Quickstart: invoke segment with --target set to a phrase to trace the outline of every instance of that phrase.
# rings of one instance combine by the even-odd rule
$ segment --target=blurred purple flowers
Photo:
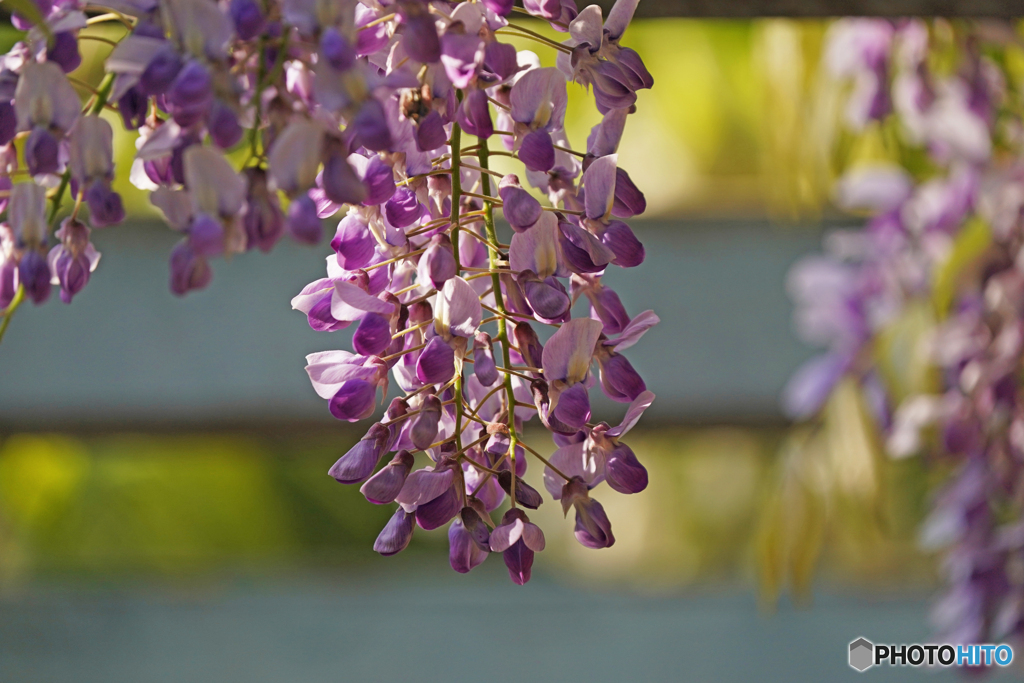
[[[826,238],[825,255],[805,258],[790,271],[788,287],[795,304],[796,330],[805,341],[828,348],[793,374],[782,401],[791,418],[828,422],[828,403],[854,385],[891,458],[921,455],[950,475],[921,531],[922,547],[944,553],[941,569],[948,592],[935,606],[933,620],[946,642],[971,643],[999,641],[1024,635],[1024,595],[1019,568],[1022,552],[1020,480],[1024,470],[1024,407],[1020,399],[1020,376],[1024,347],[1024,276],[1021,246],[1024,233],[1024,167],[1020,164],[1022,136],[1004,132],[1024,130],[1019,110],[1004,106],[1016,95],[1002,66],[992,58],[1016,39],[1011,29],[994,24],[957,34],[957,61],[940,70],[931,58],[935,50],[949,50],[941,22],[860,19],[840,21],[830,29],[825,62],[833,74],[851,84],[844,118],[855,132],[890,131],[898,148],[891,150],[906,166],[880,162],[852,169],[837,183],[835,197],[839,207],[870,216],[864,229],[835,232]]]

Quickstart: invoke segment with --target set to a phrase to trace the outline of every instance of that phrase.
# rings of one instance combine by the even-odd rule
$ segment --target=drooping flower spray
[[[941,552],[941,571],[947,590],[934,609],[933,622],[947,643],[984,643],[1019,637],[1024,631],[1024,399],[1020,393],[1024,349],[1024,123],[1020,74],[1009,66],[1020,59],[1019,39],[1010,27],[992,23],[954,25],[942,20],[893,22],[860,18],[833,25],[826,48],[827,65],[850,86],[845,112],[846,124],[858,135],[882,140],[886,154],[854,168],[837,183],[836,201],[843,208],[870,216],[863,229],[837,232],[826,237],[826,254],[802,259],[790,273],[789,288],[795,303],[797,328],[804,340],[829,349],[797,371],[786,390],[784,404],[791,417],[820,424],[844,399],[847,413],[863,410],[891,458],[922,457],[927,468],[949,473],[945,487],[936,494],[919,540],[924,548]]]
[[[406,548],[415,530],[449,526],[451,566],[463,573],[500,551],[514,582],[525,583],[545,537],[525,511],[539,507],[544,496],[522,480],[529,458],[541,462],[547,492],[575,515],[575,534],[583,545],[599,549],[614,544],[610,522],[591,491],[605,480],[618,493],[636,493],[647,487],[647,471],[622,439],[655,398],[623,353],[659,320],[650,310],[631,316],[601,277],[608,268],[633,268],[644,261],[644,248],[625,221],[645,210],[644,196],[617,162],[617,147],[639,91],[654,84],[638,53],[620,43],[638,0],[618,0],[606,19],[596,4],[578,12],[573,0],[505,1],[116,0],[102,5],[40,1],[26,7],[39,24],[6,57],[0,79],[0,138],[9,206],[0,239],[0,300],[4,327],[25,296],[41,304],[54,282],[67,302],[86,285],[99,257],[89,242],[90,230],[123,221],[121,199],[113,190],[112,129],[100,112],[114,108],[127,129],[140,131],[131,176],[183,237],[170,255],[170,290],[181,295],[211,283],[210,258],[257,249],[268,252],[285,234],[301,243],[318,244],[327,217],[337,221],[324,276],[308,284],[291,302],[317,331],[353,328],[352,349],[311,354],[305,370],[336,419],[353,422],[373,416],[393,381],[401,391],[362,439],[329,470],[338,482],[357,485],[370,503],[396,507],[373,547],[386,556]],[[78,41],[94,38],[89,28],[108,22],[124,28],[106,60],[107,77],[84,106],[66,74],[79,63]],[[569,87],[589,88],[601,117],[582,150],[574,149],[563,130]],[[592,422],[589,394],[598,380],[606,396],[627,406],[618,426]],[[549,462],[523,440],[523,425],[534,417],[553,434],[558,448]],[[510,20],[514,12],[545,20],[568,38],[560,44]],[[542,67],[537,55],[501,41],[511,35],[557,53],[557,67]],[[496,173],[489,162],[495,154],[522,162],[521,175]],[[75,210],[54,235],[51,225],[68,196]],[[510,243],[501,242],[495,208],[512,228]],[[32,176],[11,189],[11,174]],[[16,144],[29,168],[17,170]],[[492,517],[506,499],[511,504],[499,519]],[[431,463],[416,469],[418,452]]]

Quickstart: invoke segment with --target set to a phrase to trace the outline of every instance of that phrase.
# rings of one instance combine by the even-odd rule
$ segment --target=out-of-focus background
[[[22,307],[0,347],[0,681],[219,681],[408,680],[564,680],[835,680],[854,675],[846,663],[846,643],[861,635],[877,642],[921,642],[928,638],[927,603],[933,584],[932,559],[916,550],[914,534],[929,491],[914,462],[884,466],[886,494],[867,506],[830,501],[826,511],[811,496],[774,523],[787,430],[776,398],[790,373],[812,353],[793,337],[784,276],[797,257],[817,249],[825,229],[857,224],[830,209],[830,184],[841,167],[875,153],[871,140],[846,140],[838,108],[842,89],[818,68],[825,20],[683,20],[634,21],[622,42],[639,50],[655,79],[655,89],[641,92],[618,158],[647,196],[649,212],[632,224],[649,255],[641,269],[606,276],[632,314],[652,307],[663,321],[628,355],[659,399],[627,440],[650,471],[650,489],[637,496],[603,496],[618,541],[610,550],[584,550],[550,500],[538,512],[549,541],[526,588],[510,585],[499,557],[463,577],[448,570],[446,533],[418,531],[410,549],[396,558],[380,558],[370,547],[391,510],[368,505],[355,488],[338,486],[325,471],[366,429],[334,422],[302,370],[306,353],[347,346],[347,332],[313,333],[288,301],[304,284],[320,276],[328,249],[281,244],[270,256],[254,253],[215,263],[212,287],[178,301],[167,289],[167,256],[177,237],[148,211],[143,193],[120,181],[135,218],[93,235],[103,260],[89,285],[70,306]],[[568,134],[580,146],[596,117],[582,90],[571,86]],[[762,569],[775,556],[784,556],[789,584]],[[116,140],[123,169],[129,164],[135,141],[124,133]],[[536,429],[527,435],[541,452],[551,452],[550,438]],[[92,83],[100,67],[87,58],[77,77]],[[614,419],[621,407],[602,402],[597,415]],[[894,680],[911,674],[895,668],[870,674]],[[526,478],[538,486],[540,468],[532,466]]]

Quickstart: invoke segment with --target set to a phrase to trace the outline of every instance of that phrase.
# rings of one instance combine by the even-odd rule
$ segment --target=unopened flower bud
[[[517,322],[515,326],[514,335],[516,342],[516,346],[519,350],[520,354],[528,366],[538,368],[542,367],[543,346],[540,341],[536,333],[528,323],[522,322]]]
[[[212,105],[207,125],[211,138],[215,145],[223,149],[231,148],[242,139],[243,131],[236,114],[231,108],[220,101],[216,101]]]
[[[532,271],[526,270],[517,274],[517,281],[522,289],[526,299],[535,313],[542,319],[561,322],[571,306],[571,301],[564,287],[556,277],[552,276],[542,279]]]
[[[621,402],[631,402],[646,390],[646,384],[625,356],[612,352],[606,356],[602,354],[598,355],[602,389],[609,398]]]
[[[178,243],[171,252],[170,259],[170,289],[175,295],[182,296],[192,290],[205,288],[212,279],[212,272],[206,259],[195,252],[187,239]]]
[[[293,201],[289,207],[286,226],[289,232],[296,241],[307,244],[317,244],[322,237],[323,231],[322,223],[319,217],[315,201],[306,194],[302,194]]]
[[[474,372],[481,385],[489,387],[494,385],[498,381],[499,377],[493,355],[492,339],[486,332],[477,332],[474,341]]]
[[[229,7],[229,13],[234,24],[236,33],[241,40],[250,40],[256,37],[265,29],[265,19],[259,4],[254,0],[231,0]]]
[[[102,227],[119,224],[124,220],[126,214],[120,194],[112,190],[110,180],[104,178],[98,178],[89,184],[85,192],[84,198],[89,208],[91,222],[96,227]]]
[[[606,464],[606,479],[611,488],[621,493],[633,494],[642,491],[648,486],[648,474],[646,469],[637,459],[634,453],[627,445],[620,443],[614,449],[607,459]]]
[[[421,277],[430,281],[439,291],[447,281],[456,275],[456,264],[450,239],[445,234],[439,234],[431,238],[430,244],[422,255],[419,268]]]
[[[516,476],[515,485],[515,497],[516,503],[530,509],[536,509],[543,503],[543,499],[540,493],[531,486],[527,484],[518,476]],[[499,484],[506,493],[511,496],[512,473],[508,470],[501,470],[497,476]]]
[[[574,533],[578,541],[586,547],[597,549],[610,547],[615,541],[608,518],[602,506],[597,501],[590,498],[586,484],[578,477],[574,477],[562,488],[561,501],[564,513],[571,507],[575,507],[576,512]]]
[[[540,528],[530,522],[525,513],[519,508],[512,508],[506,512],[500,525],[490,533],[490,547],[493,552],[501,552],[512,581],[518,585],[523,585],[529,581],[535,552],[541,552],[545,546],[544,536]]]
[[[554,411],[554,416],[563,424],[575,429],[580,429],[590,420],[591,412],[588,392],[583,382],[574,384],[560,393]]]
[[[18,275],[20,283],[24,286],[26,296],[32,300],[34,304],[41,304],[49,298],[51,291],[51,281],[52,275],[46,258],[34,249],[25,251],[18,266]]]
[[[330,475],[339,482],[345,484],[350,484],[363,482],[369,478],[383,454],[389,434],[387,427],[376,422],[363,438],[333,465],[329,471]]]
[[[544,130],[537,130],[529,133],[522,139],[518,153],[520,159],[529,170],[543,172],[551,170],[555,163],[555,151],[550,134]]]
[[[398,452],[390,462],[361,486],[360,491],[369,502],[376,504],[384,504],[393,502],[400,492],[408,476],[414,465],[414,458],[408,451],[403,450]]]
[[[329,410],[336,419],[355,422],[370,416],[374,410],[377,388],[375,384],[361,379],[351,379],[345,381],[329,401]]]
[[[442,410],[441,400],[437,396],[429,395],[424,398],[420,408],[420,413],[413,418],[410,433],[413,444],[420,450],[427,450],[434,442],[437,436]]]
[[[74,33],[69,31],[64,31],[54,34],[51,44],[46,49],[46,60],[57,63],[65,73],[70,73],[79,67],[82,61],[78,46],[78,40]]]
[[[434,336],[421,352],[416,365],[416,376],[419,381],[430,385],[447,383],[455,374],[454,351],[451,346],[439,336]]]
[[[451,567],[459,573],[467,573],[485,560],[489,554],[489,547],[487,543],[489,535],[481,519],[472,508],[465,507],[461,516],[455,519],[449,528],[448,534],[450,549],[449,559]],[[485,538],[483,545],[478,541],[473,529],[467,526],[465,519],[468,510],[482,529]]]
[[[407,512],[400,506],[376,539],[372,549],[384,556],[391,556],[405,549],[411,541],[414,529],[415,513]]]
[[[461,505],[460,499],[454,484],[436,498],[416,508],[416,523],[425,530],[430,530],[438,528],[449,522],[459,512]]]
[[[473,89],[468,92],[460,106],[458,117],[458,121],[465,131],[482,139],[486,139],[493,135],[494,131],[487,94],[483,90]]]
[[[612,262],[621,267],[627,268],[639,266],[645,260],[645,250],[628,225],[620,221],[613,221],[606,227],[601,242],[614,253],[615,257]]]
[[[622,218],[629,218],[643,213],[646,209],[646,201],[644,195],[633,182],[627,172],[620,167],[616,169],[616,177],[612,215]]]
[[[368,312],[361,319],[352,339],[353,347],[359,355],[370,356],[381,355],[390,345],[392,332],[389,318],[374,312]]]
[[[520,186],[518,178],[514,175],[507,175],[499,182],[499,195],[503,204],[502,210],[505,217],[514,230],[521,232],[533,226],[539,219],[543,212],[540,202]]]
[[[199,61],[190,61],[181,69],[167,93],[167,102],[170,107],[172,115],[176,123],[183,127],[188,127],[203,118],[210,109],[213,102],[212,78],[208,70]]]
[[[384,211],[389,223],[398,228],[404,229],[415,223],[422,216],[422,206],[416,197],[416,193],[407,187],[396,188],[395,194],[384,204]]]
[[[46,129],[38,126],[33,128],[26,141],[24,151],[26,164],[31,175],[37,175],[57,172],[60,166],[59,157],[59,145],[57,139]]]
[[[357,214],[349,214],[339,222],[336,233],[330,244],[336,253],[338,265],[347,270],[353,270],[366,267],[371,262],[376,246],[376,242],[366,223]]]

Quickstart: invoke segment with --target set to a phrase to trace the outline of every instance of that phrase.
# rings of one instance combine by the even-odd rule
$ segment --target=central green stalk
[[[512,473],[510,494],[512,506],[516,506],[515,487],[515,449],[518,442],[518,437],[515,426],[515,399],[511,373],[503,373],[507,405],[507,425],[510,439],[509,448],[510,469]],[[503,366],[507,369],[512,367],[510,356],[510,345],[506,318],[507,312],[504,306],[500,277],[496,271],[491,276],[496,309],[501,313],[497,321],[502,351]],[[494,272],[499,269],[499,253],[493,245],[500,245],[496,232],[493,213],[493,202],[485,200],[485,224],[488,241],[489,267]],[[487,139],[481,139],[477,156],[482,169],[489,170],[489,152]],[[490,173],[481,173],[482,193],[491,197],[491,188]]]
[[[453,122],[451,141],[451,164],[452,190],[450,215],[451,227],[450,239],[451,239],[457,276],[461,277],[462,271],[459,246],[460,230],[461,178],[460,174],[461,152],[461,128],[457,122]],[[460,363],[454,386],[454,395],[456,415],[455,436],[457,451],[462,452],[462,441],[463,403],[462,399],[463,387],[463,375],[464,363]]]

